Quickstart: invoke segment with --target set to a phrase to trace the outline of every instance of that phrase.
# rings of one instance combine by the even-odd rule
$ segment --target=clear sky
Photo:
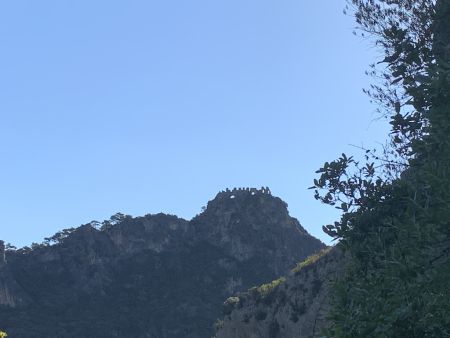
[[[16,0],[0,2],[0,212],[0,239],[21,246],[37,242],[61,229],[96,220],[102,220],[117,212],[139,216],[149,213],[166,212],[190,219],[220,190],[227,188],[269,186],[273,194],[288,202],[290,211],[310,233],[327,242],[320,225],[333,221],[339,213],[314,200],[312,191],[307,189],[316,175],[314,171],[326,161],[333,160],[343,152],[357,152],[350,144],[370,146],[385,139],[387,124],[376,120],[375,108],[361,90],[371,81],[363,74],[377,54],[369,44],[352,35],[353,19],[341,13],[346,1],[284,0],[192,0],[188,1],[114,0]]]

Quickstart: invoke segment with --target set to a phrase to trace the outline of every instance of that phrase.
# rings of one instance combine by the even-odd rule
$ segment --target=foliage
[[[110,229],[116,225],[120,224],[121,223],[125,220],[127,219],[131,219],[131,216],[119,212],[111,216],[109,220],[105,220],[100,224],[100,223],[96,221],[92,221],[91,224],[96,228],[100,226],[100,230],[104,231]]]
[[[269,294],[281,284],[284,283],[286,279],[283,277],[281,277],[277,279],[272,281],[272,282],[264,284],[256,288],[256,290],[261,297],[264,297],[268,295]]]
[[[232,297],[227,298],[223,305],[223,311],[222,311],[224,315],[229,315],[237,305],[238,305],[240,301],[239,297],[232,296]]]
[[[233,296],[232,296],[228,298],[227,299],[225,302],[225,303],[234,304],[232,305],[238,304],[240,300],[239,297]]]
[[[0,338],[6,338],[7,336],[7,334],[5,332],[1,331],[0,332]]]
[[[314,263],[327,254],[331,249],[331,247],[329,247],[324,249],[323,249],[317,253],[309,256],[303,261],[299,263],[297,263],[296,267],[294,267],[291,271],[296,274],[305,267],[310,265]]]
[[[450,2],[425,0],[352,0],[356,20],[363,33],[375,37],[375,43],[383,49],[384,57],[380,63],[386,66],[381,73],[382,82],[372,86],[369,95],[381,105],[392,126],[391,140],[382,158],[366,150],[366,163],[362,164],[345,154],[319,169],[320,177],[314,181],[315,197],[322,202],[340,208],[343,213],[340,221],[324,227],[325,232],[339,241],[341,246],[348,251],[352,259],[352,264],[341,282],[337,284],[331,313],[332,325],[329,334],[334,337],[450,337],[450,305],[448,301],[450,273],[450,81]],[[374,65],[372,75],[380,74]]]
[[[70,236],[74,232],[78,229],[74,227],[64,229],[58,232],[50,237],[44,238],[44,242],[40,244],[38,243],[32,243],[31,249],[33,250],[40,247],[56,244],[60,244]],[[113,215],[108,219],[101,222],[94,220],[87,224],[96,229],[104,230],[109,229],[118,224],[128,219],[128,220],[132,218],[130,215],[126,215],[122,213],[117,213]]]
[[[10,243],[6,243],[5,246],[5,250],[8,251],[13,251],[17,249],[18,248]]]
[[[76,229],[75,227],[71,227],[71,228],[64,229],[58,232],[52,236],[44,239],[44,245],[58,244],[63,242],[69,235],[73,233]]]

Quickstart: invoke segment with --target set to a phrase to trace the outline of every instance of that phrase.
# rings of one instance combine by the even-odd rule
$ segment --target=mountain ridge
[[[82,334],[97,337],[112,337],[128,334],[138,337],[211,337],[213,321],[219,317],[223,300],[233,294],[270,280],[292,268],[296,262],[325,247],[323,243],[308,234],[296,219],[289,216],[286,203],[271,194],[269,188],[257,189],[246,188],[222,191],[211,200],[204,211],[189,221],[170,215],[160,214],[135,217],[116,214],[109,221],[86,224],[74,229],[64,230],[31,249],[6,250],[6,262],[0,266],[0,326],[16,337],[70,337]]]

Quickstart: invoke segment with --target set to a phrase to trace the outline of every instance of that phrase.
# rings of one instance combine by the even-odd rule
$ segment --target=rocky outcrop
[[[161,214],[149,215],[145,217],[132,218],[128,218],[121,222],[120,226],[113,227],[108,230],[108,234],[115,245],[121,251],[129,254],[145,250],[151,250],[155,252],[161,252],[168,247],[181,241],[185,236],[188,228],[189,222],[185,220],[172,215]]]
[[[224,317],[216,323],[216,338],[298,338],[321,337],[321,331],[327,327],[326,316],[330,307],[330,291],[333,282],[337,280],[345,267],[345,262],[342,252],[336,248],[330,248],[310,257],[299,264],[286,276],[227,299],[223,307]]]
[[[0,306],[14,307],[18,306],[22,304],[26,301],[26,296],[20,286],[15,279],[13,274],[11,272],[6,260],[6,250],[4,242],[0,240]],[[1,323],[1,317],[0,319],[0,325]]]
[[[62,231],[52,238],[58,243],[51,245],[38,245],[31,248],[6,252],[8,263],[0,280],[0,310],[1,326],[13,337],[120,337],[210,337],[213,333],[212,323],[220,316],[223,300],[235,293],[270,280],[292,268],[295,262],[325,247],[322,243],[308,234],[295,219],[290,217],[287,211],[287,205],[265,188],[263,190],[243,189],[219,193],[208,205],[204,212],[188,221],[169,215],[160,214],[141,217],[120,217],[116,224],[109,223],[100,230],[97,225],[87,224],[75,229]]]
[[[0,268],[1,268],[5,265],[6,265],[5,247],[4,241],[1,241],[0,239]]]
[[[261,190],[251,189],[232,190],[219,193],[216,198],[209,202],[205,211],[191,221],[190,232],[191,237],[217,245],[239,261],[266,258],[266,262],[270,269],[277,275],[283,274],[297,263],[296,257],[307,257],[310,253],[318,251],[325,246],[319,241],[307,233],[297,220],[289,215],[286,203],[279,198],[271,195],[269,188],[262,188]]]
[[[19,284],[17,282],[13,275],[7,266],[0,270],[0,307],[2,306],[10,308],[14,308],[25,304],[30,301]],[[0,325],[1,323],[1,317],[0,319]]]
[[[14,298],[11,294],[10,288],[10,284],[9,275],[7,271],[6,265],[5,246],[4,241],[0,241],[0,305],[9,306],[15,306],[16,302]]]

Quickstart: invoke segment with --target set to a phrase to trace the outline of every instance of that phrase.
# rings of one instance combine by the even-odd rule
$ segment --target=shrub
[[[326,255],[331,249],[331,247],[323,249],[316,254],[311,255],[307,257],[304,261],[297,263],[296,267],[294,267],[291,271],[296,275],[300,274],[299,273],[304,267],[309,266],[317,261],[322,257]]]
[[[259,294],[263,298],[270,294],[271,292],[281,284],[284,283],[286,279],[283,277],[280,278],[275,280],[269,283],[265,284],[262,285],[256,288],[256,290]]]
[[[229,315],[234,309],[237,304],[239,304],[239,300],[240,301],[239,297],[230,297],[224,302],[223,307],[223,314],[225,315]]]

